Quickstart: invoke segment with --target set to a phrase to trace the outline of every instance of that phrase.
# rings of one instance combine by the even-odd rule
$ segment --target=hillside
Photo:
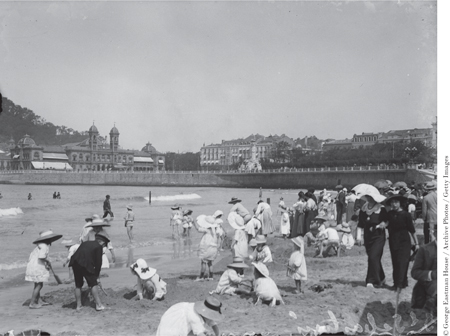
[[[65,126],[58,126],[46,121],[45,119],[37,115],[30,109],[17,105],[6,97],[2,97],[2,107],[3,111],[0,115],[0,142],[7,142],[12,137],[16,143],[27,133],[38,145],[59,145],[76,142],[80,142],[88,136],[87,132],[79,132]]]

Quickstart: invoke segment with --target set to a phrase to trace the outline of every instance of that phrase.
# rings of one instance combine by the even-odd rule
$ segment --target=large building
[[[335,140],[328,140],[323,145],[323,150],[328,150],[336,148],[356,148],[370,146],[379,143],[407,142],[420,141],[427,146],[435,148],[437,143],[437,123],[432,123],[432,128],[424,128],[418,129],[418,128],[402,130],[392,130],[387,132],[371,133],[354,134],[353,139]]]
[[[114,125],[109,134],[109,144],[107,138],[100,135],[96,126],[92,125],[88,131],[89,137],[80,143],[75,143],[58,146],[39,146],[35,142],[29,135],[25,135],[16,145],[11,139],[8,144],[10,155],[10,160],[6,163],[1,160],[0,165],[0,169],[22,170],[41,169],[47,170],[52,169],[58,170],[91,171],[109,171],[113,170],[128,171],[161,171],[165,170],[165,155],[159,152],[149,143],[144,146],[141,151],[122,149],[119,145],[119,130]]]
[[[246,138],[233,140],[223,140],[218,144],[212,144],[201,147],[200,154],[200,164],[203,170],[210,169],[228,169],[233,165],[247,161],[252,158],[252,151],[255,151],[255,156],[257,160],[264,159],[272,159],[276,154],[276,144],[282,142],[287,142],[290,151],[294,148],[300,149],[305,154],[314,154],[322,150],[314,147],[318,142],[321,147],[322,141],[314,137],[309,137],[311,144],[308,143],[308,137],[301,139],[294,140],[286,135],[271,135],[267,137],[258,134],[251,135]]]

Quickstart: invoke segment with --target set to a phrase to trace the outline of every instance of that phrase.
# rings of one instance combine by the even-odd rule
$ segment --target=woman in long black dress
[[[361,208],[359,215],[359,219],[357,233],[357,241],[361,241],[361,230],[364,230],[364,244],[368,258],[368,268],[366,278],[366,286],[371,288],[375,287],[379,287],[385,284],[385,274],[381,263],[386,237],[385,229],[387,224],[387,213],[385,207],[380,203],[386,198],[379,193],[371,192],[370,194],[365,195],[366,202]]]
[[[388,219],[389,244],[393,268],[393,280],[394,282],[393,289],[399,291],[408,285],[407,275],[411,250],[411,240],[410,233],[413,238],[415,245],[415,249],[419,248],[418,240],[416,234],[411,214],[405,210],[408,199],[401,195],[393,195],[386,199],[385,203],[391,207],[391,210],[387,213]]]

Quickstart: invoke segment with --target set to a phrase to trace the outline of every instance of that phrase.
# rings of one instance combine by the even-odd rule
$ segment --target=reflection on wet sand
[[[129,245],[127,255],[127,261],[126,266],[129,267],[134,263],[134,247],[131,245]]]
[[[173,250],[172,259],[175,259],[188,258],[192,256],[192,241],[190,237],[187,237],[183,239],[178,239],[173,241],[172,246]]]

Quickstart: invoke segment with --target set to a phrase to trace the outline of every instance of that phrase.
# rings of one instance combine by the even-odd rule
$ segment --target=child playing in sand
[[[55,234],[50,230],[40,232],[40,237],[33,242],[36,246],[30,255],[26,269],[25,280],[28,281],[34,282],[34,286],[31,299],[29,306],[30,309],[38,309],[45,305],[50,304],[43,301],[40,297],[40,293],[44,282],[48,282],[50,275],[49,271],[51,268],[51,264],[48,258],[50,244],[63,236]]]
[[[342,236],[340,240],[341,244],[342,245],[347,249],[351,249],[354,245],[355,242],[351,232],[351,229],[348,223],[343,222],[340,229],[340,232]]]
[[[326,247],[325,253],[328,254],[329,250],[334,247],[335,248],[339,248],[340,241],[339,238],[339,234],[335,228],[337,224],[334,220],[329,222],[330,227],[326,227],[322,224],[319,228],[319,232],[317,236],[319,252],[315,257],[319,258],[323,258],[323,251]]]
[[[270,307],[274,306],[279,302],[284,303],[281,297],[281,295],[276,284],[269,276],[269,272],[266,266],[262,263],[252,263],[254,266],[254,276],[255,280],[254,285],[254,291],[257,297],[256,305],[261,302],[270,301]]]
[[[188,237],[190,237],[190,231],[193,225],[193,219],[190,215],[194,212],[193,211],[189,209],[184,211],[183,212],[182,224],[183,228],[183,236]]]
[[[250,260],[257,262],[268,263],[273,262],[272,255],[269,246],[265,245],[267,241],[264,235],[257,235],[255,239],[254,240],[257,245],[255,249],[250,256],[249,255]]]
[[[137,261],[130,266],[131,273],[137,277],[137,294],[135,298],[137,300],[142,300],[145,296],[149,298],[154,294],[153,300],[162,300],[167,292],[167,284],[160,277],[156,272],[157,270],[148,266],[145,260],[140,258],[136,260]]]
[[[216,224],[214,218],[211,216],[200,215],[193,223],[198,232],[203,233],[203,235],[200,241],[198,251],[198,255],[201,260],[201,266],[200,275],[195,281],[213,280],[212,263],[215,259],[217,255],[218,251],[217,238],[215,231]]]
[[[214,293],[223,295],[226,294],[230,295],[243,294],[250,294],[250,290],[252,286],[251,283],[246,283],[250,280],[244,278],[244,269],[249,267],[244,263],[242,258],[238,257],[233,258],[233,263],[228,265],[228,269],[223,273],[215,290],[209,293],[214,295]],[[241,284],[246,286],[249,288],[241,288],[237,287]]]
[[[295,293],[298,294],[303,293],[301,286],[301,280],[307,280],[307,274],[306,261],[304,255],[304,242],[303,237],[299,236],[291,239],[294,245],[294,250],[290,257],[288,264],[287,272],[287,276],[291,277],[295,281],[296,287]]]
[[[219,251],[224,251],[222,247],[223,242],[226,236],[226,233],[222,226],[223,222],[222,218],[223,214],[224,213],[220,210],[217,210],[213,215],[214,220],[215,218],[216,229],[216,233],[218,240]]]
[[[133,208],[134,207],[130,204],[125,208],[127,208],[127,212],[124,218],[125,222],[125,224],[124,224],[127,230],[127,232],[130,242],[133,242],[134,240],[132,229],[133,229],[133,225],[135,218],[135,216],[132,210]]]
[[[64,240],[60,243],[63,244],[68,250],[68,255],[66,260],[63,264],[63,268],[64,267],[69,263],[72,256],[76,251],[80,245],[81,244],[76,244],[73,240],[69,239],[71,240]],[[72,269],[73,268],[69,267],[69,279],[71,279],[73,278],[73,274]]]
[[[180,230],[179,226],[182,225],[183,214],[181,209],[182,209],[180,205],[176,204],[172,207],[171,206],[172,211],[170,221],[170,226],[172,226],[172,238],[176,239],[180,239],[180,234],[179,230]]]

